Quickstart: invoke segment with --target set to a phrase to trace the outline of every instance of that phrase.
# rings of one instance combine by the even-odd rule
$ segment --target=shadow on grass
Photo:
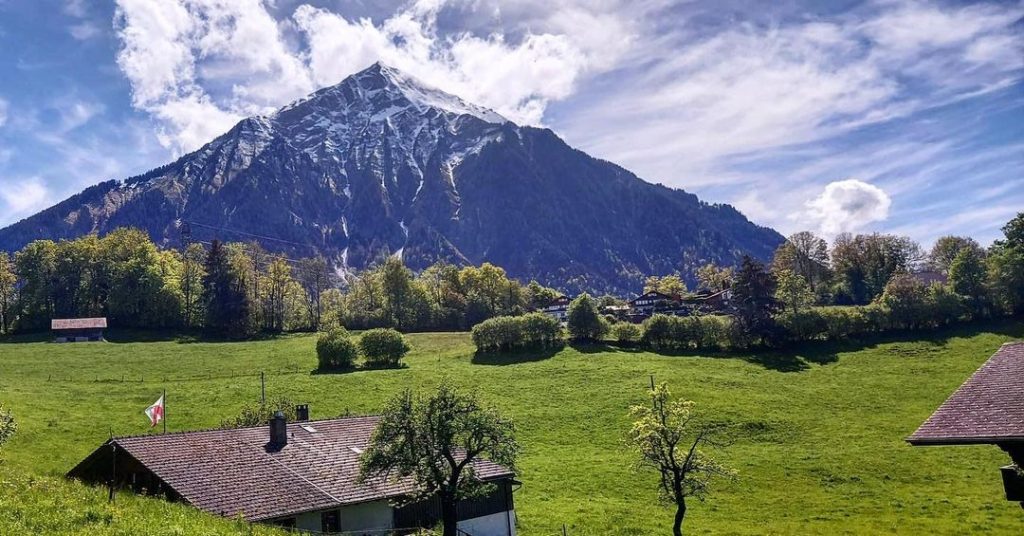
[[[310,375],[343,375],[357,372],[385,370],[400,370],[410,368],[405,362],[394,365],[380,365],[364,364],[348,367],[326,368],[318,368],[310,371]]]
[[[471,360],[472,364],[498,366],[502,366],[541,361],[549,359],[559,352],[563,347],[552,347],[550,348],[536,348],[510,352],[486,352],[476,351]]]

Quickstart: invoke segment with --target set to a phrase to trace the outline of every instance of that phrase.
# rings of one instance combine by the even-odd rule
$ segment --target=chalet
[[[655,291],[649,291],[629,301],[629,305],[636,311],[651,311],[663,309],[670,309],[677,308],[681,303],[681,299],[677,296],[668,295]]]
[[[103,317],[98,318],[54,319],[51,320],[51,330],[54,334],[54,341],[58,342],[103,341],[103,331],[107,326],[107,319]]]
[[[433,527],[440,519],[440,504],[433,499],[396,507],[391,502],[415,491],[411,481],[376,478],[358,481],[360,458],[380,417],[371,416],[288,423],[279,411],[267,426],[111,438],[69,472],[68,476],[88,483],[110,485],[186,503],[216,515],[322,533],[343,532],[348,535],[406,533],[421,527]],[[515,536],[515,516],[512,497],[515,476],[509,469],[484,459],[471,464],[478,478],[495,484],[489,495],[459,502],[459,530],[471,536]]]
[[[554,299],[541,309],[542,312],[563,322],[567,316],[567,312],[572,299],[565,295],[560,295]]]
[[[915,446],[960,445],[996,445],[1006,452],[1015,464],[1000,468],[1007,500],[1018,501],[1024,506],[1024,477],[1018,468],[1024,468],[1024,342],[1006,343],[939,407],[906,441]]]

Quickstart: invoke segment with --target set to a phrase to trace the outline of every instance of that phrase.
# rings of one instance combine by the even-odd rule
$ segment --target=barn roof
[[[94,329],[107,327],[107,319],[104,317],[96,318],[55,319],[51,319],[51,330],[78,329]]]
[[[359,457],[380,417],[368,416],[288,423],[288,444],[280,448],[269,446],[268,426],[187,432],[117,438],[111,439],[69,473],[70,477],[81,477],[97,454],[109,451],[109,445],[114,444],[146,467],[191,505],[209,512],[230,517],[240,515],[252,522],[290,516],[298,513],[399,496],[413,491],[412,481],[376,477],[358,483]],[[478,460],[472,465],[479,479],[488,480],[514,476],[509,469],[486,460]]]
[[[1024,342],[1006,343],[929,417],[907,440],[915,445],[984,444],[1016,442],[1024,442]]]

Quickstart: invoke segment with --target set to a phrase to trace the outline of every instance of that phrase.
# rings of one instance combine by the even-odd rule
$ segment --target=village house
[[[103,341],[103,331],[107,326],[107,320],[104,316],[98,318],[54,319],[51,320],[51,330],[54,335],[54,342],[70,342]]]
[[[554,299],[541,309],[542,312],[560,321],[565,321],[571,300],[567,295],[560,295]]]
[[[394,481],[380,477],[358,481],[360,458],[380,417],[373,416],[351,417],[288,424],[280,411],[267,426],[111,438],[70,471],[67,476],[89,483],[125,488],[182,502],[217,515],[314,532],[376,535],[411,532],[417,528],[434,526],[440,520],[440,504],[436,499],[395,507],[391,502],[415,491],[411,480]],[[495,484],[490,494],[458,503],[459,530],[470,536],[515,536],[515,515],[512,492],[517,483],[511,470],[486,460],[477,460],[471,466],[479,479]]]
[[[1024,342],[1006,343],[937,409],[906,441],[915,446],[960,445],[996,445],[1006,452],[1014,464],[1000,468],[1007,500],[1020,502],[1024,508],[1024,477],[1019,470],[1024,467]]]

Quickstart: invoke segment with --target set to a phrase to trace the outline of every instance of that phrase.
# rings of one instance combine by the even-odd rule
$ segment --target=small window
[[[317,431],[313,426],[306,424],[300,424],[300,427],[306,431],[310,433],[316,433]]]
[[[326,533],[340,532],[340,518],[339,513],[336,509],[331,511],[322,512],[321,517],[321,530]]]
[[[348,448],[352,451],[357,454],[361,454],[360,455],[364,452],[363,449],[353,446]]]

